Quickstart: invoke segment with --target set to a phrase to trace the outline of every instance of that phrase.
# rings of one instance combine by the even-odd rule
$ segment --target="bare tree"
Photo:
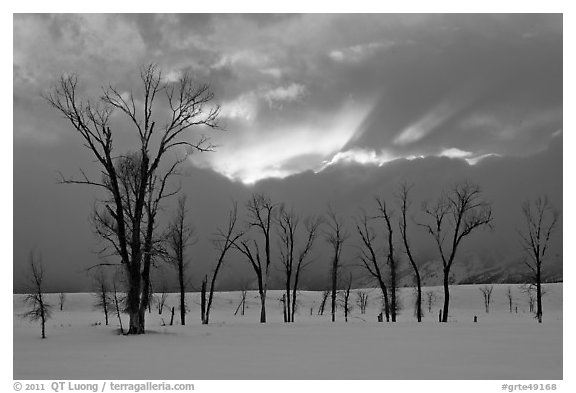
[[[432,311],[432,307],[436,301],[437,300],[437,296],[435,291],[431,290],[429,290],[425,292],[427,308],[428,308],[428,312],[431,313]]]
[[[164,279],[157,294],[157,298],[156,301],[159,315],[162,315],[162,313],[168,297],[168,285],[167,283]]]
[[[245,309],[247,293],[247,289],[243,288],[241,290],[241,300],[234,314],[235,315],[237,315],[238,311],[242,311],[241,312],[242,317],[245,313]]]
[[[357,297],[357,304],[360,308],[361,312],[361,314],[365,314],[366,312],[366,307],[367,309],[369,295],[366,293],[362,291],[358,290],[356,293]]]
[[[534,312],[534,307],[536,300],[535,293],[536,289],[534,284],[523,284],[521,288],[523,293],[525,293],[528,299],[529,308],[529,312],[532,313]],[[544,296],[545,292],[543,290],[542,292],[542,296]]]
[[[534,202],[526,201],[522,204],[522,210],[525,220],[526,226],[524,232],[518,231],[523,248],[528,255],[530,259],[524,262],[533,275],[532,278],[533,282],[536,286],[536,316],[540,324],[542,321],[542,265],[545,259],[550,243],[551,236],[557,226],[558,218],[558,213],[549,202],[547,196],[542,197],[538,197]]]
[[[45,326],[46,322],[51,316],[52,310],[52,306],[46,302],[44,288],[44,267],[42,261],[41,256],[36,257],[32,251],[29,253],[29,268],[30,268],[28,280],[27,293],[24,297],[24,304],[30,309],[20,316],[34,322],[40,321],[41,325],[41,335],[42,339],[46,339]]]
[[[94,306],[98,309],[102,310],[105,316],[105,325],[108,325],[109,323],[108,315],[110,310],[113,306],[113,303],[110,292],[110,287],[107,276],[103,269],[100,267],[94,276],[95,294],[94,292],[95,301]]]
[[[482,227],[490,227],[493,219],[491,203],[485,201],[482,196],[481,187],[466,181],[455,185],[432,205],[424,204],[423,209],[432,222],[431,223],[419,224],[427,229],[428,233],[433,237],[442,261],[443,271],[444,304],[442,311],[442,322],[448,322],[450,293],[449,289],[451,268],[455,260],[457,251],[464,238],[468,236],[475,230]]]
[[[225,230],[218,228],[213,238],[212,243],[214,247],[218,252],[218,259],[211,278],[210,287],[203,324],[208,324],[209,322],[210,313],[218,274],[225,261],[226,256],[229,250],[233,247],[235,243],[243,234],[243,232],[236,232],[235,228],[237,221],[237,203],[233,203],[232,209],[229,214],[228,224]],[[245,315],[243,311],[241,315]]]
[[[333,253],[331,267],[331,321],[335,323],[336,303],[336,298],[338,286],[339,271],[341,268],[341,255],[344,243],[349,237],[349,233],[344,226],[344,220],[334,212],[333,208],[329,204],[327,212],[327,226],[328,228],[325,233],[326,241],[333,247]]]
[[[60,294],[59,292],[59,298],[58,296],[59,301],[59,305],[60,311],[63,311],[63,307],[66,299],[66,297],[65,293],[61,292]]]
[[[187,248],[195,243],[195,230],[190,224],[186,222],[187,211],[186,206],[186,196],[181,196],[178,200],[178,205],[177,210],[168,228],[166,249],[167,259],[169,263],[176,268],[178,276],[180,307],[180,315],[181,325],[185,325],[186,309],[185,304],[186,282],[186,270],[190,262],[186,260],[186,252]]]
[[[362,240],[359,257],[366,271],[375,279],[376,279],[381,290],[384,306],[384,310],[386,318],[386,322],[390,322],[390,305],[387,287],[385,283],[384,271],[384,267],[379,258],[376,247],[376,235],[374,229],[369,224],[369,218],[365,212],[363,212],[356,218],[356,228]]]
[[[512,313],[513,305],[513,296],[512,291],[510,286],[508,286],[506,293],[507,298],[509,303],[509,312]]]
[[[397,299],[397,293],[398,289],[397,280],[398,264],[394,253],[395,249],[393,239],[393,228],[391,220],[392,212],[387,207],[386,201],[382,198],[376,198],[379,213],[378,218],[383,218],[386,224],[387,244],[388,253],[387,258],[390,274],[390,313],[392,322],[396,322],[397,314],[399,310],[399,305]]]
[[[284,269],[285,287],[286,322],[294,322],[294,315],[296,307],[296,299],[300,275],[303,269],[312,262],[308,257],[316,239],[319,227],[322,221],[320,217],[314,217],[306,219],[304,223],[307,233],[306,242],[301,248],[297,249],[298,237],[298,231],[301,222],[299,217],[294,210],[288,210],[282,205],[276,220],[277,224],[280,241],[280,257],[281,263]]]
[[[162,171],[161,166],[168,153],[182,147],[191,151],[211,151],[212,147],[205,135],[193,142],[185,133],[199,127],[217,128],[219,107],[207,108],[214,98],[208,85],[196,85],[189,75],[183,74],[177,82],[162,83],[161,71],[153,64],[142,69],[140,74],[143,87],[143,97],[137,100],[131,92],[125,93],[111,86],[104,89],[98,103],[81,97],[77,77],[73,75],[62,76],[56,85],[45,97],[52,106],[63,114],[84,141],[84,145],[94,156],[102,176],[101,181],[91,179],[82,171],[82,176],[79,180],[61,178],[63,183],[87,184],[103,189],[109,197],[103,203],[104,208],[99,215],[105,230],[101,235],[110,245],[114,253],[120,256],[121,264],[125,268],[128,285],[127,304],[130,318],[128,334],[141,334],[145,333],[144,312],[146,308],[150,264],[153,254],[154,219],[159,201],[165,196],[165,186],[168,178],[184,159],[179,159]],[[114,149],[114,141],[120,127],[112,128],[113,111],[120,112],[136,131],[136,149],[138,159],[134,161],[134,181],[124,184],[119,173],[118,161],[120,157]],[[158,122],[157,99],[161,92],[165,93],[168,109],[160,114],[167,117],[167,122]]]
[[[485,311],[487,313],[489,313],[489,309],[491,300],[491,295],[493,290],[493,286],[484,285],[484,286],[479,288],[483,296]]]
[[[409,196],[409,193],[412,187],[405,183],[401,183],[398,198],[400,202],[401,216],[399,225],[405,252],[414,271],[414,275],[416,283],[416,314],[418,322],[421,322],[422,318],[422,299],[421,278],[418,266],[414,259],[408,238],[408,229],[407,216],[411,203]]]
[[[243,254],[251,265],[257,277],[258,287],[261,303],[261,308],[260,323],[266,323],[266,297],[271,261],[271,251],[270,247],[272,226],[277,205],[272,203],[270,198],[262,194],[254,194],[247,204],[248,216],[248,225],[250,228],[254,227],[262,235],[264,242],[264,252],[262,256],[258,241],[254,239],[246,239],[233,242],[235,248]]]

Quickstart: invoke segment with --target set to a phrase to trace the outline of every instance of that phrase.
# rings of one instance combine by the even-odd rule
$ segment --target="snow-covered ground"
[[[169,323],[169,307],[177,305],[176,295],[170,295],[162,316],[154,309],[147,316],[147,334],[140,336],[118,336],[118,321],[114,315],[110,315],[110,326],[104,326],[104,315],[92,307],[95,298],[90,294],[68,294],[63,311],[57,308],[57,294],[49,295],[50,302],[55,306],[53,318],[47,323],[47,340],[41,340],[39,325],[21,319],[23,295],[14,295],[13,350],[15,379],[180,379],[184,380],[221,379],[520,379],[527,380],[562,379],[562,284],[546,284],[544,302],[544,324],[539,324],[528,311],[527,297],[517,285],[511,285],[515,302],[513,313],[509,312],[506,292],[509,285],[495,285],[489,314],[485,314],[480,285],[452,286],[450,322],[444,325],[437,322],[442,300],[441,288],[425,288],[436,290],[438,298],[429,314],[427,308],[422,324],[416,322],[413,311],[413,289],[401,289],[402,310],[397,323],[377,323],[377,315],[381,310],[378,290],[369,290],[369,303],[366,314],[361,314],[353,293],[354,308],[348,324],[344,322],[343,315],[339,310],[336,323],[330,323],[329,300],[323,317],[317,315],[321,292],[302,292],[299,298],[299,308],[293,324],[283,324],[280,291],[268,291],[268,324],[259,324],[259,301],[255,292],[249,292],[246,315],[233,315],[241,299],[238,292],[216,293],[210,325],[200,325],[199,294],[188,294],[188,326],[178,326],[179,316],[177,309],[173,326],[162,326]],[[478,315],[478,324],[472,321]]]

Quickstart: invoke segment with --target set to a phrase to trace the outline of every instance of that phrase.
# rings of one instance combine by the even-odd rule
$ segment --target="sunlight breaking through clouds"
[[[460,110],[460,105],[455,105],[451,102],[443,102],[427,113],[424,116],[407,127],[394,139],[393,143],[399,145],[406,145],[422,139],[441,125]]]
[[[477,154],[456,148],[451,148],[445,149],[435,154],[411,154],[407,155],[393,154],[383,149],[379,153],[374,150],[355,148],[346,151],[342,151],[337,153],[329,160],[324,161],[322,167],[316,172],[319,172],[331,166],[339,164],[354,164],[378,166],[382,166],[392,161],[399,159],[411,160],[422,159],[428,157],[445,157],[455,159],[461,159],[465,161],[470,165],[475,165],[486,158],[491,157],[497,157],[501,155],[493,153],[481,154]]]
[[[363,105],[349,105],[337,115],[320,121],[316,124],[296,124],[288,128],[275,129],[271,132],[264,133],[259,130],[252,130],[244,135],[234,145],[222,145],[215,154],[191,156],[192,163],[198,166],[210,168],[232,180],[239,181],[245,184],[253,184],[258,181],[267,178],[283,178],[307,170],[317,170],[323,166],[323,161],[340,150],[354,135],[359,126],[368,113],[370,108]],[[304,168],[296,169],[291,164],[303,157],[319,157],[313,162],[307,162]]]

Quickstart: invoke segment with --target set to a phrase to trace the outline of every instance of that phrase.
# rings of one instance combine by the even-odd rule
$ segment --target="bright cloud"
[[[491,157],[496,157],[500,155],[494,153],[480,154],[475,154],[471,152],[462,150],[457,148],[450,148],[444,150],[437,155],[443,157],[463,159],[470,165],[475,165],[486,158]]]
[[[330,160],[324,161],[324,164],[320,171],[330,166],[340,163],[355,163],[365,165],[376,165],[381,166],[388,162],[398,158],[384,151],[378,153],[374,150],[360,149],[353,149],[336,153]]]
[[[288,128],[276,129],[271,132],[265,133],[260,130],[253,130],[245,135],[236,143],[232,145],[223,145],[216,154],[191,156],[191,160],[196,165],[210,168],[233,180],[240,181],[246,184],[252,184],[265,178],[283,178],[302,170],[288,169],[288,164],[304,156],[319,156],[317,164],[310,164],[309,170],[313,170],[321,167],[324,160],[337,152],[350,140],[369,111],[366,107],[349,105],[333,118],[312,125],[296,124]]]

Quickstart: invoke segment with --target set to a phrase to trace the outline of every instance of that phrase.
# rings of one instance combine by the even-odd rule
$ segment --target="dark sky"
[[[210,83],[222,111],[221,122],[226,130],[210,133],[218,151],[192,155],[179,182],[189,199],[191,216],[200,240],[191,253],[194,286],[215,260],[208,239],[217,226],[225,225],[231,200],[243,204],[253,191],[265,191],[275,201],[288,203],[306,214],[322,214],[330,201],[353,227],[351,217],[359,208],[372,209],[374,195],[387,196],[391,202],[399,181],[414,183],[414,215],[417,220],[420,202],[436,198],[444,187],[466,178],[480,184],[495,210],[494,231],[478,233],[465,247],[461,263],[478,259],[488,263],[516,263],[522,257],[515,229],[522,227],[520,202],[544,194],[562,212],[562,16],[549,14],[514,15],[324,14],[294,15],[15,15],[13,71],[14,164],[14,287],[19,290],[29,249],[41,250],[52,290],[86,290],[90,286],[84,269],[99,262],[94,253],[100,246],[87,220],[98,194],[86,187],[56,184],[57,172],[76,176],[80,167],[93,174],[98,171],[80,136],[40,97],[62,73],[78,73],[83,94],[97,99],[101,87],[112,83],[124,92],[138,87],[138,67],[154,61],[163,69],[167,83],[188,71],[201,81]],[[240,256],[231,254],[228,267],[222,274],[222,285],[229,286],[251,275],[250,269]],[[312,267],[304,284],[313,287],[322,286],[328,263],[324,247],[319,242],[316,267]],[[435,259],[428,237],[414,228],[420,260]],[[129,150],[134,130],[117,121],[119,151]],[[552,263],[561,264],[561,226],[556,236]],[[344,254],[352,264],[357,240],[353,235]],[[171,215],[173,203],[165,204],[163,220]],[[157,274],[171,276],[172,270]]]

